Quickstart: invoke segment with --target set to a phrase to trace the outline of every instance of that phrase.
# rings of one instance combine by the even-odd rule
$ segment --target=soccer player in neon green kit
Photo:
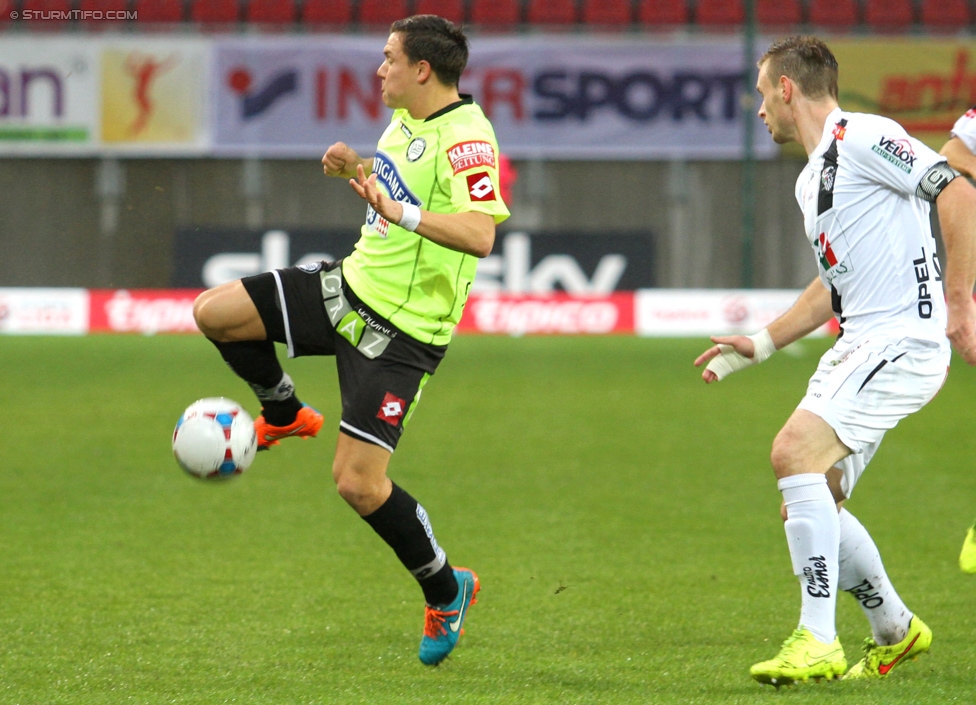
[[[389,460],[427,382],[445,353],[474,277],[478,259],[491,253],[496,225],[510,215],[499,194],[498,147],[492,126],[470,96],[459,94],[459,81],[468,59],[467,38],[453,23],[433,15],[418,15],[394,22],[377,73],[382,80],[382,100],[395,112],[372,157],[363,158],[341,141],[329,147],[322,160],[325,175],[348,178],[353,189],[369,205],[356,249],[341,261],[277,270],[218,286],[201,294],[193,309],[198,327],[214,343],[232,370],[249,383],[263,405],[255,424],[260,448],[270,448],[283,438],[315,436],[323,423],[322,414],[297,399],[292,381],[278,363],[274,343],[287,344],[288,355],[335,355],[340,386],[342,414],[332,473],[340,494],[393,550],[422,587],[427,608],[419,655],[424,664],[438,665],[455,648],[465,616],[481,585],[475,572],[451,565],[436,539],[424,507],[386,476]]]

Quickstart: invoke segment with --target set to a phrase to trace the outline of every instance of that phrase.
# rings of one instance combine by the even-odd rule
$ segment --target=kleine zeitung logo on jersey
[[[496,167],[495,153],[491,144],[484,141],[465,141],[457,144],[448,149],[447,153],[455,175],[463,171],[481,166]]]

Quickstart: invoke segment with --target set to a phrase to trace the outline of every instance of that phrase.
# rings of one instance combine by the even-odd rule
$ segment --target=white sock
[[[836,505],[827,484],[825,474],[807,473],[779,479],[778,486],[784,498],[788,518],[784,525],[794,572],[801,584],[801,612],[799,625],[806,628],[821,642],[829,644],[836,639],[836,594],[838,575],[839,523]]]
[[[896,644],[905,638],[912,615],[891,584],[874,541],[860,522],[846,510],[842,509],[839,515],[840,528],[839,573],[838,587],[855,596],[871,626],[874,641],[880,645]]]

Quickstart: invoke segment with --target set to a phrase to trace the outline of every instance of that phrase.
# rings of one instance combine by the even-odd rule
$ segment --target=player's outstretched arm
[[[329,147],[322,158],[323,170],[326,176],[349,178],[356,178],[358,166],[362,166],[367,176],[372,172],[373,158],[361,158],[358,153],[343,142],[337,142]]]
[[[387,196],[377,187],[375,174],[367,176],[361,165],[357,170],[357,176],[348,181],[356,193],[370,204],[377,213],[388,221],[399,225],[447,248],[479,257],[486,257],[492,250],[495,234],[495,222],[493,216],[478,212],[464,212],[447,214],[423,211],[414,205],[393,200]]]
[[[710,339],[716,344],[697,358],[694,363],[696,367],[707,364],[701,378],[707,383],[719,381],[733,372],[764,361],[777,350],[809,334],[827,322],[833,316],[830,293],[816,278],[806,289],[790,309],[759,333],[749,336],[717,336]]]
[[[940,150],[940,154],[946,157],[950,166],[968,176],[973,177],[976,173],[976,156],[966,146],[962,139],[955,137],[951,137]]]
[[[947,335],[955,349],[971,365],[976,365],[976,304],[973,300],[973,288],[976,281],[976,190],[965,179],[955,178],[940,192],[936,202],[946,255],[943,279],[948,311]]]

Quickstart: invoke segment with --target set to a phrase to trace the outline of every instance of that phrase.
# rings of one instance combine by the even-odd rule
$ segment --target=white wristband
[[[401,201],[402,211],[402,215],[398,225],[403,229],[414,232],[421,222],[421,209],[417,206],[408,202]]]
[[[719,381],[731,373],[762,362],[769,358],[777,350],[766,328],[759,332],[748,337],[754,344],[754,357],[746,357],[738,353],[730,344],[719,344],[720,354],[710,361],[706,369],[713,372]]]

